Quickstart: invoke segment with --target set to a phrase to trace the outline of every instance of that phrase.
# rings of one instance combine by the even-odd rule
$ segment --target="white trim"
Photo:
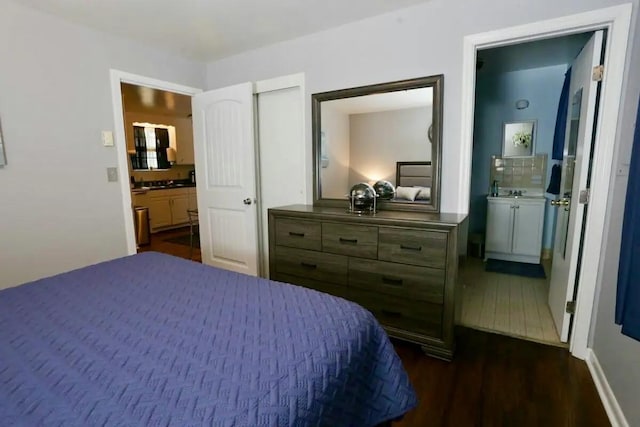
[[[201,92],[200,89],[193,88],[121,71],[113,69],[110,69],[110,75],[114,124],[114,133],[115,139],[114,143],[117,151],[118,177],[120,183],[121,189],[127,248],[127,253],[131,255],[137,252],[135,239],[134,220],[133,216],[128,162],[123,111],[121,87],[121,83],[129,83],[173,92],[191,96]]]
[[[589,333],[595,296],[608,200],[615,141],[623,82],[624,68],[632,8],[632,3],[582,13],[465,37],[463,41],[463,55],[460,176],[458,204],[459,212],[468,213],[470,194],[475,88],[475,66],[477,50],[601,29],[608,29],[607,43],[605,54],[605,79],[603,83],[595,143],[594,162],[598,167],[593,169],[591,195],[586,225],[582,265],[579,275],[579,284],[576,311],[570,342],[571,354],[581,359],[586,358]]]
[[[588,348],[586,352],[586,362],[597,390],[606,412],[613,427],[630,427],[619,404],[611,388],[595,353],[592,349]]]

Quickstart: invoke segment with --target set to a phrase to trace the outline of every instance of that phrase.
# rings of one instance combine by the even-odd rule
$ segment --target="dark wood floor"
[[[408,372],[419,398],[419,405],[399,422],[393,423],[393,427],[434,426],[543,426],[547,427],[558,426],[611,426],[585,362],[574,358],[565,349],[459,327],[458,331],[458,347],[454,360],[449,363],[424,356],[417,346],[394,341],[395,347]]]
[[[565,349],[459,327],[457,351],[453,362],[446,362],[425,356],[417,346],[398,341],[394,343],[419,397],[419,406],[406,415],[401,421],[393,423],[393,427],[422,427],[435,426],[468,427],[479,426],[487,427],[498,426],[513,427],[542,426],[546,427],[563,426],[571,427],[610,426],[608,419],[585,363],[572,357]],[[166,239],[187,233],[189,228],[152,234],[151,244],[141,249],[158,251],[189,259],[189,247],[164,241]],[[200,251],[195,249],[193,261],[200,261]]]
[[[153,251],[170,254],[176,256],[187,259],[190,259],[190,249],[188,245],[179,244],[166,241],[168,239],[189,234],[189,227],[183,227],[177,229],[164,231],[157,233],[151,234],[150,243],[149,245],[141,246],[137,252]],[[199,248],[194,248],[191,259],[194,261],[201,262],[201,252]]]

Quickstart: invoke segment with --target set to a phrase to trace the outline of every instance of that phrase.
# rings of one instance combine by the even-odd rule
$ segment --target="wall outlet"
[[[107,176],[108,182],[117,182],[118,180],[118,171],[116,167],[108,167],[107,170]]]

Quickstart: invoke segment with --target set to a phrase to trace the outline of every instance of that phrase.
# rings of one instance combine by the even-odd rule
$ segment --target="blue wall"
[[[469,225],[471,233],[484,233],[486,221],[486,197],[489,191],[490,161],[491,155],[500,155],[502,148],[501,142],[503,122],[537,119],[536,154],[548,153],[547,175],[545,183],[545,191],[548,184],[552,165],[551,154],[558,103],[568,64],[547,67],[500,73],[484,73],[480,70],[477,76],[472,174],[470,208],[470,221]],[[555,224],[555,210],[551,209],[547,200],[547,204],[543,240],[543,248],[552,249]],[[531,103],[527,109],[519,110],[515,109],[515,102],[520,99],[527,99]],[[554,199],[554,195],[546,194],[547,199]]]

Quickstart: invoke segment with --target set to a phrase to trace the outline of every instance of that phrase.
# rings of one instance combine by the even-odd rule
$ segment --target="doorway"
[[[630,5],[622,5],[578,14],[465,37],[463,45],[463,66],[462,99],[468,101],[462,103],[461,140],[461,153],[460,160],[462,176],[458,200],[460,206],[469,206],[473,139],[473,125],[477,50],[503,46],[602,29],[607,30],[606,51],[603,61],[606,72],[602,87],[599,112],[597,116],[598,130],[594,138],[593,162],[599,166],[592,171],[590,187],[589,211],[584,224],[583,240],[579,242],[582,249],[582,262],[576,270],[576,280],[579,284],[575,302],[575,312],[569,346],[571,353],[576,357],[584,359],[589,355],[588,342],[604,233],[604,223],[607,211],[608,193],[611,177],[614,146],[600,141],[614,141],[616,134],[631,11]]]
[[[460,269],[463,282],[463,310],[461,323],[467,326],[556,345],[562,345],[561,325],[555,325],[549,306],[549,295],[557,209],[549,203],[559,198],[559,169],[562,162],[567,107],[563,102],[564,111],[559,105],[570,76],[569,70],[574,60],[593,36],[593,31],[572,35],[488,49],[478,50],[476,72],[475,114],[470,207],[469,212],[469,231],[476,246]],[[527,140],[514,142],[518,134],[527,135]]]
[[[261,241],[268,234],[260,232],[260,227],[267,227],[258,219],[266,216],[267,209],[279,205],[307,202],[307,182],[305,170],[306,159],[311,156],[303,144],[304,138],[304,74],[297,74],[243,85],[249,88],[247,103],[248,122],[253,126],[246,144],[254,159],[245,171],[250,170],[255,191],[235,201],[262,214],[255,216],[255,243],[242,249],[243,254],[257,260],[255,267],[249,274],[269,275],[267,270],[259,271],[259,264],[268,265],[268,253],[260,249],[268,246]],[[130,175],[131,161],[126,144],[122,84],[135,85],[155,90],[169,92],[202,100],[218,91],[211,91],[204,93],[200,90],[123,72],[111,70],[111,81],[119,175],[123,204],[128,253],[133,255],[137,250],[136,245]],[[194,140],[194,168],[197,172],[196,182],[210,182],[213,175],[208,173],[207,168],[215,159],[210,145],[192,129]],[[199,230],[204,254],[208,250],[213,253],[213,241],[217,244],[218,255],[222,257],[237,245],[224,241],[224,236],[205,235]],[[203,185],[198,184],[196,194],[198,212],[209,210]],[[197,103],[192,102],[193,119],[201,120],[204,113],[196,108]],[[233,162],[222,162],[229,168],[238,168]],[[237,241],[237,235],[228,235],[229,240]],[[202,224],[202,215],[198,214],[198,221]],[[218,136],[226,133],[217,131]],[[223,149],[222,154],[230,150]],[[207,217],[210,223],[214,219]],[[276,186],[273,182],[282,183]],[[215,143],[225,143],[221,140]]]

